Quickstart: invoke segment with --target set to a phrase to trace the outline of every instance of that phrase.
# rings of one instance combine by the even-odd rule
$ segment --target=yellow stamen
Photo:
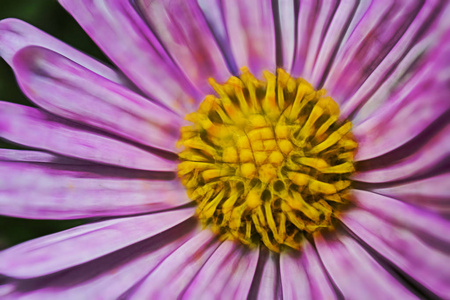
[[[258,80],[244,66],[241,77],[232,77],[224,84],[219,84],[213,79],[208,80],[218,96],[207,95],[197,111],[189,114],[185,118],[193,124],[182,128],[178,146],[183,148],[179,155],[178,175],[185,186],[189,197],[197,203],[197,214],[200,221],[223,239],[234,239],[252,247],[262,242],[269,250],[278,252],[284,248],[300,249],[304,237],[324,228],[333,228],[333,221],[340,209],[349,202],[350,175],[354,172],[353,159],[357,145],[351,133],[351,122],[339,122],[339,106],[322,90],[316,91],[305,79],[293,78],[282,69],[277,69],[277,75],[264,71],[263,80]]]

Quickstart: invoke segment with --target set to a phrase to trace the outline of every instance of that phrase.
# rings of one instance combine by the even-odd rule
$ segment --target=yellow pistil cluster
[[[201,222],[223,238],[236,239],[247,245],[255,245],[262,241],[270,250],[279,252],[281,247],[300,249],[304,236],[323,228],[331,228],[337,210],[348,202],[349,177],[354,170],[353,159],[357,145],[350,132],[352,125],[349,121],[339,122],[339,106],[322,90],[315,91],[311,85],[303,79],[290,77],[282,68],[277,71],[277,76],[269,72],[263,72],[264,81],[257,79],[244,67],[240,78],[232,77],[222,86],[210,78],[210,83],[219,96],[207,95],[197,111],[187,115],[186,119],[194,124],[182,128],[179,144],[183,149],[179,155],[180,160],[178,174],[187,190],[188,196],[198,204],[197,215]]]

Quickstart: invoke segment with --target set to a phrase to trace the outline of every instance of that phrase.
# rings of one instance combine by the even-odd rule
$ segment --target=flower
[[[446,0],[411,1],[377,0],[368,1],[170,0],[59,0],[116,66],[111,67],[91,58],[19,20],[9,19],[0,22],[0,54],[11,66],[24,93],[39,107],[35,108],[0,102],[0,137],[32,149],[28,150],[0,150],[0,210],[3,215],[40,219],[87,219],[85,225],[27,242],[0,252],[0,295],[4,298],[46,299],[50,298],[97,299],[237,298],[330,299],[449,297],[450,287],[448,222],[449,178],[450,55],[449,6]],[[290,248],[291,242],[270,249],[269,244],[287,240],[288,234],[281,234],[283,216],[270,218],[270,205],[261,215],[256,211],[266,202],[266,195],[249,193],[240,200],[251,213],[234,221],[246,223],[250,229],[237,234],[249,247],[232,238],[240,223],[213,231],[197,223],[194,187],[200,188],[210,211],[197,215],[216,225],[226,216],[225,207],[217,214],[206,183],[217,174],[203,172],[194,157],[210,138],[216,141],[210,152],[216,164],[219,156],[228,167],[237,162],[237,152],[266,141],[262,132],[247,146],[218,128],[216,97],[230,117],[237,106],[235,130],[253,126],[251,130],[274,126],[275,139],[292,123],[283,123],[279,133],[269,114],[283,105],[272,102],[277,81],[279,93],[308,89],[299,103],[312,103],[307,114],[299,113],[295,118],[306,118],[296,132],[289,130],[279,151],[264,149],[272,164],[257,164],[256,150],[250,150],[249,165],[240,169],[242,183],[224,191],[217,201],[227,201],[242,189],[256,180],[275,186],[280,171],[292,188],[281,187],[289,196],[302,188],[309,197],[302,206],[282,209],[286,216],[297,208],[298,235],[304,237]],[[351,174],[351,186],[341,184],[341,175],[315,177],[318,171],[335,166],[343,157],[321,155],[324,148],[314,148],[317,156],[287,156],[292,151],[304,151],[319,130],[333,135],[349,119],[354,129],[339,134],[335,144],[344,139],[358,144],[353,165],[353,152],[346,156],[346,174]],[[247,118],[243,107],[253,99],[260,99],[263,113]],[[315,217],[319,227],[331,206],[333,220],[326,223],[327,230],[304,230]],[[349,207],[337,209],[327,202],[348,196]],[[316,106],[324,113],[303,132]],[[300,172],[284,171],[284,162],[303,166]],[[260,86],[265,96],[252,97],[251,85]],[[289,72],[292,85],[277,80]],[[324,100],[323,87],[333,100]],[[185,147],[185,153],[176,147],[177,142]],[[245,77],[248,71],[259,79]],[[184,162],[195,162],[189,169]],[[333,107],[339,103],[340,115]],[[265,233],[274,237],[264,240]]]

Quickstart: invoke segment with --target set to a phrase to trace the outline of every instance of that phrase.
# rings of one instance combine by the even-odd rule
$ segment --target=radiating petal
[[[316,87],[321,87],[328,75],[329,71],[333,65],[339,63],[336,57],[340,50],[348,39],[348,37],[363,16],[369,4],[369,0],[357,1],[325,1],[305,0],[299,2],[299,9],[297,17],[296,42],[296,47],[295,58],[292,71],[293,75],[305,78],[309,81]]]
[[[298,253],[293,254],[281,253],[280,256],[280,270],[282,287],[283,295],[283,300],[306,299],[313,299],[309,286],[309,282],[306,271],[300,260]],[[295,256],[293,255],[298,254]]]
[[[386,165],[373,163],[373,169],[366,170],[355,174],[353,177],[354,180],[373,183],[380,183],[406,179],[416,177],[429,171],[435,168],[450,156],[450,124],[448,124],[428,141],[424,144],[414,153],[408,156],[404,155],[400,156],[398,160]]]
[[[279,256],[277,253],[271,252],[265,248],[260,248],[260,254],[256,271],[248,297],[248,299],[261,299],[265,300],[274,299],[281,299],[282,295],[281,286],[281,280],[279,270]]]
[[[215,239],[215,235],[209,230],[203,230],[198,234],[179,248],[166,259],[146,278],[140,284],[136,291],[131,295],[130,299],[173,299],[180,298],[183,293],[195,276],[218,247],[221,243]]]
[[[394,198],[417,206],[421,206],[440,213],[450,215],[450,190],[447,185],[450,181],[450,174],[448,173],[443,174],[432,177],[390,187],[380,188],[374,188],[370,190],[373,192]]]
[[[184,209],[133,217],[115,219],[84,225],[58,233],[35,239],[21,244],[0,252],[0,273],[8,276],[20,278],[29,278],[46,275],[78,265],[82,264],[158,234],[180,223],[193,215],[194,209]]]
[[[340,64],[335,59],[339,51],[345,43],[349,33],[353,30],[356,22],[360,20],[362,12],[367,9],[368,1],[350,0],[352,1],[322,1],[320,8],[320,12],[317,18],[311,42],[310,48],[308,54],[304,71],[311,76],[310,82],[315,86],[321,87],[328,75],[329,70],[331,69],[333,64]]]
[[[254,249],[248,250],[233,241],[224,241],[206,262],[193,281],[191,282],[189,287],[183,296],[188,299],[244,299],[247,297],[257,265],[259,254],[259,249]]]
[[[58,155],[45,152],[29,150],[22,150],[4,149],[0,148],[0,161],[13,162],[30,162],[51,164],[68,165],[90,165],[91,163],[86,161],[74,159]]]
[[[17,217],[40,219],[65,219],[134,214],[162,210],[183,205],[192,201],[187,197],[185,189],[173,173],[154,173],[95,165],[70,164],[69,159],[54,157],[54,162],[50,161],[51,154],[47,162],[43,162],[44,157],[38,158],[46,154],[41,152],[9,150],[6,154],[0,148],[0,214]],[[28,152],[28,155],[20,159],[20,152]]]
[[[12,283],[7,283],[9,284],[1,284],[0,287],[0,297],[4,298],[2,299],[7,299],[6,297],[7,295],[10,299],[12,293],[16,287],[16,284]]]
[[[309,299],[313,300],[320,299],[338,299],[333,289],[332,285],[329,281],[314,247],[307,241],[305,241],[301,253],[280,253],[280,270],[283,293],[283,300],[294,299]]]
[[[352,32],[336,59],[337,63],[331,71],[325,85],[335,99],[340,103],[346,102],[342,109],[343,117],[347,117],[357,108],[365,102],[396,69],[409,52],[434,31],[432,25],[438,24],[440,19],[438,17],[446,2],[440,0],[420,1],[413,1],[407,0],[395,1],[375,0],[369,6],[364,16]],[[433,45],[436,39],[429,39],[427,49]],[[415,62],[410,60],[409,64],[413,66]]]
[[[17,284],[16,291],[10,296],[14,299],[26,299],[30,300],[63,299],[71,300],[86,299],[118,299],[142,279],[163,260],[196,234],[200,229],[192,218],[163,233],[92,261],[61,272],[43,277],[22,280]]]
[[[366,243],[415,280],[437,295],[444,298],[450,294],[450,269],[446,268],[450,263],[450,239],[448,235],[449,221],[443,219],[437,215],[387,197],[364,191],[355,191],[355,202],[358,208],[344,214],[341,219],[350,229]]]
[[[311,78],[311,72],[306,73],[305,69],[305,65],[308,59],[308,52],[311,47],[312,49],[311,42],[313,38],[313,32],[315,28],[316,24],[316,20],[319,12],[319,2],[312,0],[305,0],[300,2],[300,6],[297,18],[297,27],[296,46],[296,50],[293,68],[292,73],[296,76],[300,76],[308,80],[312,79]]]
[[[279,49],[280,53],[277,53],[277,56],[280,56],[283,69],[290,73],[291,73],[292,68],[294,61],[296,45],[296,37],[295,39],[297,21],[296,23],[296,5],[295,0],[279,0],[278,3],[278,17],[280,25],[279,32],[276,33],[279,34]]]
[[[318,252],[323,263],[331,278],[342,293],[345,299],[418,299],[405,288],[399,280],[391,275],[352,238],[343,232],[334,232],[323,236],[317,234],[314,238]]]
[[[235,75],[239,73],[234,56],[233,56],[229,40],[228,32],[227,32],[225,24],[221,0],[197,0],[198,3],[203,13],[204,17],[208,24],[227,62],[230,72]]]
[[[175,111],[185,114],[193,109],[194,100],[198,100],[199,96],[183,76],[160,44],[158,40],[132,6],[130,1],[114,0],[102,0],[98,1],[88,0],[58,0],[63,6],[80,24],[83,28],[113,62],[147,95],[158,102],[163,104]]]
[[[359,147],[355,160],[365,160],[380,156],[401,146],[411,140],[422,132],[435,121],[450,111],[450,103],[444,95],[450,94],[450,74],[447,69],[450,65],[450,43],[446,43],[430,55],[431,62],[424,65],[422,69],[414,74],[403,87],[397,91],[383,104],[383,108],[378,110],[363,122],[355,125],[353,131],[358,141]]]
[[[257,293],[257,299],[268,299],[266,300],[275,299],[281,299],[281,286],[279,270],[279,256],[273,253],[269,253],[269,257],[267,261],[266,261],[262,270],[261,279]]]
[[[186,75],[191,82],[202,91],[206,93],[212,93],[213,91],[208,82],[208,78],[212,77],[219,82],[225,82],[230,76],[225,59],[208,25],[196,0],[164,0],[160,1],[144,0],[136,0],[137,6],[149,24],[150,27],[170,54],[174,61]]]
[[[337,0],[333,0],[329,1],[308,1],[300,2],[300,7],[298,29],[297,38],[298,36],[297,47],[296,64],[294,74],[302,76],[316,87],[320,84],[320,79],[315,81],[313,75],[317,57],[319,55],[322,45],[324,36],[325,36],[330,25],[330,21],[333,20],[333,16],[337,9],[339,4]],[[338,28],[345,28],[345,24],[341,24]],[[328,50],[333,48],[327,47]],[[342,5],[346,6],[347,4]]]
[[[58,53],[74,61],[88,69],[114,82],[121,84],[128,85],[127,81],[122,74],[119,73],[100,62],[67,45],[59,40],[20,20],[14,19],[5,19],[0,22],[0,55],[4,60],[10,64],[12,64],[12,57],[20,50],[30,45],[40,46]]]
[[[379,87],[364,95],[360,99],[358,95],[352,98],[359,100],[349,104],[344,109],[343,115],[352,114],[352,122],[356,127],[368,119],[379,110],[383,110],[385,106],[400,97],[406,95],[413,89],[424,81],[425,83],[424,88],[429,90],[428,82],[433,81],[443,81],[439,87],[445,89],[446,85],[445,83],[447,70],[450,66],[450,60],[447,59],[450,52],[448,40],[450,39],[450,24],[441,23],[435,24],[434,28],[425,38],[414,45],[396,66],[396,68],[385,73]],[[450,13],[450,6],[447,6],[444,13],[442,13],[442,17]],[[357,94],[362,95],[363,89]],[[435,76],[439,73],[439,77]]]
[[[450,244],[450,236],[444,233],[449,229],[449,221],[443,219],[434,213],[425,211],[421,209],[406,203],[381,195],[373,193],[369,191],[357,190],[353,190],[352,193],[356,205],[361,209],[368,211],[377,216],[389,222],[393,225],[405,227],[407,229],[416,233],[421,232],[431,240],[439,241],[441,243]]]
[[[165,171],[172,171],[176,170],[176,162],[164,158],[121,141],[90,131],[68,123],[61,119],[34,108],[19,105],[5,102],[0,102],[0,136],[15,143],[46,150],[72,157],[113,165],[144,170]]]
[[[81,265],[53,274],[42,277],[28,279],[17,282],[15,289],[11,295],[12,299],[26,299],[30,300],[62,299],[72,300],[85,299],[118,299],[143,278],[163,260],[196,234],[200,229],[192,218],[168,230],[163,233]]]
[[[222,1],[225,22],[233,54],[235,58],[238,68],[245,66],[249,67],[250,71],[257,77],[260,78],[264,69],[275,73],[276,65],[276,55],[275,34],[274,21],[272,9],[272,1],[268,0],[251,0],[247,1],[235,0]]]
[[[30,99],[45,109],[59,116],[81,123],[96,127],[146,145],[170,151],[176,151],[175,145],[178,138],[180,125],[182,121],[177,115],[118,85],[92,72],[56,53],[39,47],[27,47],[16,54],[12,65],[21,88]]]

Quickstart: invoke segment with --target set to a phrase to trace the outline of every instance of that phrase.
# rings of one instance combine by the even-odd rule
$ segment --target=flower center
[[[339,122],[339,106],[322,90],[315,91],[311,85],[303,79],[290,77],[282,68],[277,71],[277,76],[269,72],[263,72],[264,81],[256,79],[245,67],[240,78],[232,77],[222,86],[210,78],[210,83],[219,96],[207,95],[197,111],[187,115],[186,119],[194,124],[182,128],[178,146],[183,148],[179,156],[178,174],[187,191],[189,197],[198,204],[197,215],[200,221],[224,239],[229,238],[238,240],[247,245],[255,245],[261,242],[271,250],[277,252],[284,247],[299,249],[304,237],[322,228],[333,228],[333,220],[337,213],[348,201],[349,177],[354,170],[353,159],[357,145],[350,132],[352,125],[349,121]]]

